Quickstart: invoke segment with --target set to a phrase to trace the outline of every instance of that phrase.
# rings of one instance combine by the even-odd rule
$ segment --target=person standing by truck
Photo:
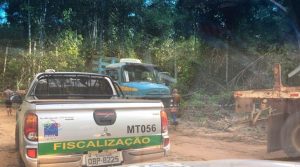
[[[171,110],[170,110],[173,121],[173,125],[178,125],[177,116],[178,111],[179,111],[180,95],[179,96],[178,91],[177,89],[173,89],[172,94],[172,105]]]
[[[5,99],[5,103],[8,117],[10,115],[12,115],[12,103],[11,96],[13,95],[13,91],[9,88],[9,85],[4,91]]]

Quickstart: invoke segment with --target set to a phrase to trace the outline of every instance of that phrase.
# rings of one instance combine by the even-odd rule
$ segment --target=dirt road
[[[176,131],[171,131],[171,152],[169,156],[161,160],[176,161],[184,160],[182,161],[207,160],[230,159],[269,159],[282,158],[286,156],[283,152],[269,153],[266,152],[266,144],[262,141],[250,141],[246,139],[242,139],[238,137],[232,132],[216,132],[209,130],[205,128],[199,128],[196,130],[187,130],[185,126],[179,129],[178,127]]]
[[[284,156],[284,154],[280,152],[272,154],[266,154],[266,146],[264,141],[252,141],[253,139],[244,139],[232,132],[220,132],[211,130],[204,128],[197,128],[195,127],[191,128],[182,124],[175,130],[170,129],[171,145],[171,152],[169,156],[158,160],[159,161],[178,161],[185,160],[183,161],[204,160],[227,159],[237,158],[240,159],[270,159]],[[7,116],[4,108],[0,106],[0,167],[17,167],[19,166],[17,158],[17,154],[14,148],[14,140],[15,118],[15,111],[12,116]]]
[[[12,116],[7,116],[7,114],[4,107],[0,107],[0,166],[7,167],[19,167],[19,165],[16,152],[15,149],[14,141],[15,125],[15,109]]]

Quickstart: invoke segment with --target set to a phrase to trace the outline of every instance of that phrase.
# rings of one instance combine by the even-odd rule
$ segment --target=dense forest
[[[171,73],[178,81],[176,86],[184,96],[193,95],[193,92],[205,92],[209,94],[216,94],[237,89],[272,87],[272,65],[278,61],[282,64],[284,77],[300,64],[300,3],[295,0],[0,0],[0,70],[2,77],[0,84],[1,89],[8,85],[18,89],[26,89],[29,82],[33,75],[50,68],[59,71],[93,71],[93,62],[101,57],[138,58],[146,62],[156,64],[162,69]],[[291,84],[297,84],[297,79],[288,79]]]

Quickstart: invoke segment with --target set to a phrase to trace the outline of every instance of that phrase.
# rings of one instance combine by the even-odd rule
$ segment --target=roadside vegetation
[[[8,1],[1,0],[0,5],[0,74],[2,78],[0,85],[1,89],[10,84],[14,89],[26,89],[33,75],[50,68],[59,71],[94,71],[96,61],[101,57],[138,58],[145,62],[156,64],[163,70],[176,77],[178,82],[174,87],[178,88],[183,98],[182,108],[194,108],[203,112],[197,113],[201,123],[206,117],[221,118],[227,115],[233,102],[231,95],[233,90],[241,89],[270,88],[273,83],[272,66],[279,61],[282,65],[284,82],[290,84],[296,84],[300,82],[297,77],[287,80],[287,74],[300,64],[299,49],[299,20],[295,19],[300,15],[300,8],[299,3],[285,0],[270,1],[272,0],[232,1],[219,0],[213,1],[153,0],[105,0],[97,1],[83,0],[73,1],[49,0],[35,1],[31,0],[21,1],[14,0]]]

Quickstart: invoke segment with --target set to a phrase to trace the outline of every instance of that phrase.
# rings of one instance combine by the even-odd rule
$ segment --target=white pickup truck
[[[108,76],[90,73],[68,72],[48,72],[38,74],[34,79],[17,114],[16,133],[16,147],[25,166],[29,167],[76,166],[86,166],[117,165],[147,160],[165,156],[170,148],[170,143],[168,133],[168,121],[166,113],[163,110],[163,105],[160,101],[146,100],[129,100],[121,98],[122,93],[117,85]]]

